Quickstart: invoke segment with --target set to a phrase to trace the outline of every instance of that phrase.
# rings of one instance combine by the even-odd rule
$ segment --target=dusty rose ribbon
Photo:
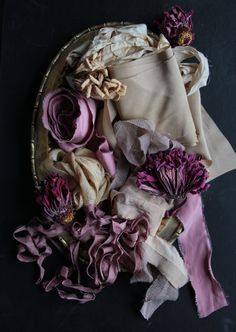
[[[215,278],[212,271],[211,264],[212,249],[208,233],[203,214],[201,196],[197,195],[188,194],[186,202],[177,213],[177,216],[181,221],[184,227],[184,232],[179,237],[179,243],[184,259],[191,283],[195,293],[199,316],[201,318],[205,317],[217,310],[229,304],[226,299],[220,284]]]
[[[110,148],[106,138],[103,136],[99,136],[95,131],[94,134],[88,143],[87,142],[86,148],[90,149],[95,153],[97,158],[107,172],[113,177],[115,176],[116,170],[115,160],[114,159],[113,152]]]

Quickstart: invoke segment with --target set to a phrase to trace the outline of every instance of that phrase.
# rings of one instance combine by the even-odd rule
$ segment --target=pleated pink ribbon
[[[184,229],[183,233],[179,236],[179,243],[184,259],[191,283],[195,293],[199,316],[201,318],[205,317],[217,310],[228,305],[227,301],[221,286],[214,276],[212,271],[211,264],[212,249],[208,233],[203,214],[201,196],[197,195],[188,194],[185,204],[181,207],[177,213],[177,216],[183,224]]]

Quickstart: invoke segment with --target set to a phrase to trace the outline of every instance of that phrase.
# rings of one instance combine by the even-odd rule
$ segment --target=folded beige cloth
[[[52,173],[56,173],[68,179],[69,186],[73,196],[74,203],[77,209],[91,204],[96,205],[101,201],[108,197],[110,182],[109,176],[105,171],[93,152],[84,148],[79,148],[73,152],[67,153],[60,149],[55,149],[49,152],[48,156],[39,166],[40,173],[39,175],[40,179],[44,179],[48,175]]]
[[[116,141],[113,129],[113,125],[117,119],[125,120],[138,119],[148,119],[154,122],[158,132],[178,141],[185,146],[187,151],[197,153],[202,155],[205,163],[210,172],[210,180],[215,178],[224,173],[236,168],[236,156],[234,151],[230,144],[213,121],[202,107],[199,87],[206,85],[209,72],[206,58],[199,52],[193,48],[187,48],[183,47],[175,49],[175,56],[172,49],[169,47],[128,63],[124,63],[112,66],[109,71],[111,76],[118,79],[127,86],[127,91],[126,95],[116,102],[109,100],[104,102],[104,108],[100,114],[97,123],[100,134],[106,135],[112,147],[115,148]],[[191,56],[196,57],[196,63],[182,63],[181,61]]]
[[[127,120],[138,118],[143,118],[151,120],[156,124],[156,129],[162,134],[164,134],[186,146],[192,146],[196,145],[197,141],[196,131],[189,106],[185,88],[177,62],[171,47],[170,46],[156,52],[146,55],[141,58],[128,63],[117,64],[109,68],[110,77],[117,79],[127,86],[127,91],[125,96],[115,103],[120,119]]]

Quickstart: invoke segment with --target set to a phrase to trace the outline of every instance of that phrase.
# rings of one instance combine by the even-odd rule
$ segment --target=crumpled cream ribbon
[[[40,164],[40,178],[42,179],[52,173],[56,173],[68,179],[69,187],[73,195],[73,199],[76,209],[92,204],[96,205],[101,201],[108,198],[110,182],[110,178],[92,151],[84,148],[80,148],[73,151],[74,152],[67,153],[60,149],[55,149],[50,151],[47,158]]]
[[[132,24],[124,26],[108,27],[101,28],[95,36],[87,47],[86,51],[82,55],[81,49],[81,45],[75,49],[70,52],[67,58],[67,62],[72,66],[74,65],[76,61],[84,60],[88,57],[92,56],[93,54],[98,53],[101,55],[101,59],[104,65],[108,66],[115,63],[125,62],[133,60],[139,58],[145,54],[154,51],[158,47],[159,43],[158,39],[154,39],[148,35],[147,26],[144,24]],[[168,44],[170,43],[165,39]],[[85,48],[83,46],[83,51]]]
[[[202,87],[206,86],[208,81],[209,73],[209,68],[208,61],[204,54],[200,52],[196,49],[190,46],[178,46],[173,49],[177,61],[186,87],[187,95],[190,96]],[[195,58],[199,63],[193,62],[195,63],[187,63],[183,61],[191,58]]]

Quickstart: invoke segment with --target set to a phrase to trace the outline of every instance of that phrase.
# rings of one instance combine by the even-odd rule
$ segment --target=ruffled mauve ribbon
[[[217,310],[228,305],[228,304],[223,291],[219,283],[215,278],[212,271],[211,264],[212,249],[203,214],[201,196],[197,195],[188,194],[186,203],[181,207],[177,214],[184,227],[184,231],[179,237],[179,243],[184,259],[191,283],[194,289],[195,293],[199,316],[201,318],[205,317]]]
[[[18,250],[17,257],[19,261],[24,262],[36,262],[39,268],[39,275],[36,285],[42,282],[44,276],[45,270],[42,264],[46,258],[52,254],[52,249],[47,240],[49,240],[54,243],[52,239],[56,237],[65,233],[65,230],[62,225],[58,224],[53,224],[46,228],[35,220],[33,220],[27,225],[18,227],[14,232],[13,236],[20,244]]]
[[[43,264],[46,258],[52,254],[53,245],[59,246],[61,244],[57,240],[58,235],[68,240],[68,246],[61,251],[67,259],[68,266],[61,266],[59,271],[49,280],[43,282],[43,286],[46,292],[56,288],[60,297],[65,299],[76,300],[83,303],[93,300],[98,292],[108,285],[114,283],[119,272],[124,270],[133,273],[139,271],[142,267],[142,256],[141,245],[146,239],[149,232],[149,222],[147,216],[141,215],[134,219],[122,219],[116,216],[107,215],[102,210],[92,205],[86,207],[85,214],[85,219],[81,222],[77,221],[70,225],[63,225],[56,223],[50,225],[41,224],[35,219],[31,221],[28,225],[18,227],[14,233],[14,238],[20,243],[17,256],[18,259],[23,262],[36,262],[39,268],[39,277],[36,284],[42,283],[44,277],[45,271]]]

